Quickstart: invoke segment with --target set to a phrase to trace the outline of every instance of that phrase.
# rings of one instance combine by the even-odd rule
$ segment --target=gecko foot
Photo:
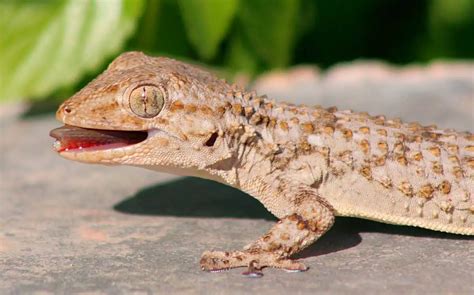
[[[280,268],[289,272],[300,272],[309,269],[303,263],[290,259],[290,257],[312,243],[331,227],[334,219],[334,216],[330,208],[326,206],[323,202],[318,202],[317,196],[311,190],[296,190],[299,204],[303,209],[280,219],[267,233],[255,241],[245,246],[243,250],[239,251],[226,252],[222,251],[207,251],[203,253],[200,262],[202,269],[208,271],[217,271],[226,270],[231,268],[244,267],[249,268],[243,274],[249,277],[260,277],[263,275],[261,270],[266,267]]]
[[[201,268],[206,271],[218,271],[241,267],[248,267],[248,269],[242,274],[248,277],[259,277],[263,276],[261,269],[265,267],[271,267],[284,269],[284,270],[293,272],[306,271],[308,268],[303,263],[286,258],[282,258],[278,255],[266,252],[244,251],[235,251],[231,252],[217,251],[205,251],[200,259]]]

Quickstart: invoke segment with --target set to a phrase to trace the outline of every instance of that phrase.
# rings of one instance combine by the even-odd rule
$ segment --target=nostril
[[[65,112],[67,113],[71,113],[72,109],[69,107],[67,105],[64,109]]]

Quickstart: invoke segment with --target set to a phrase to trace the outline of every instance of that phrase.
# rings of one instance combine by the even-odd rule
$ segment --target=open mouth
[[[78,127],[69,125],[64,126],[50,131],[50,136],[56,139],[54,146],[57,152],[72,151],[90,151],[110,149],[123,147],[139,143],[145,140],[148,136],[148,131],[129,131],[111,130],[91,129]]]

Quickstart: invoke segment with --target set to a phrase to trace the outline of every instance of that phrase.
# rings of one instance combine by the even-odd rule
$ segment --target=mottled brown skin
[[[212,179],[243,190],[257,199],[280,220],[269,232],[240,251],[227,252],[213,251],[204,253],[201,259],[201,269],[212,271],[244,266],[249,267],[248,275],[260,275],[259,269],[269,266],[298,271],[307,270],[306,265],[288,258],[315,241],[330,228],[336,215],[360,217],[394,224],[415,226],[458,234],[474,235],[474,134],[421,126],[416,123],[409,123],[331,108],[296,106],[277,102],[230,85],[209,73],[184,63],[166,58],[153,58],[137,52],[128,52],[118,57],[105,72],[62,105],[57,112],[57,118],[66,124],[88,128],[114,130],[145,130],[149,135],[145,141],[125,147],[96,151],[61,151],[61,157],[88,163],[133,165],[155,170]],[[132,91],[142,85],[149,85],[163,96],[163,106],[155,115],[151,105],[141,105],[135,99],[131,104]]]

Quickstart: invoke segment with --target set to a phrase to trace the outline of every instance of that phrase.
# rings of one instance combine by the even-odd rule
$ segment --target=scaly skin
[[[457,234],[474,235],[474,138],[472,134],[421,126],[416,123],[407,124],[380,116],[372,117],[366,114],[315,107],[295,106],[276,102],[230,85],[207,72],[181,62],[165,58],[153,58],[137,52],[128,52],[118,57],[105,72],[62,105],[57,112],[57,118],[65,124],[92,129],[148,131],[148,138],[139,143],[119,148],[90,151],[61,151],[61,156],[73,160],[90,163],[131,165],[161,171],[212,179],[245,191],[257,199],[280,220],[269,232],[240,251],[226,252],[205,252],[200,260],[203,270],[218,270],[244,266],[250,267],[246,274],[260,276],[259,269],[267,266],[299,271],[308,269],[301,263],[288,258],[314,242],[332,226],[335,215],[360,217],[387,223],[415,226]],[[131,101],[131,91],[143,85],[160,92],[165,101],[161,111],[145,100]]]

